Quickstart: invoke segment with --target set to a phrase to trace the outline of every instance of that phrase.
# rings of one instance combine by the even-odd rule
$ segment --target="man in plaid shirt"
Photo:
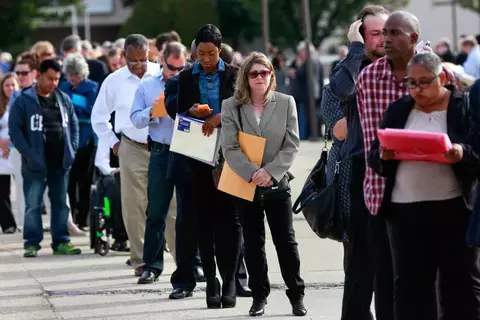
[[[409,90],[406,84],[407,67],[408,63],[415,53],[415,47],[419,37],[420,27],[418,19],[411,13],[400,11],[392,14],[387,21],[383,29],[385,50],[386,56],[379,59],[364,69],[359,76],[356,89],[358,108],[364,138],[365,156],[367,160],[368,153],[375,138],[385,112],[391,103],[409,94]],[[371,168],[367,167],[364,183],[364,192],[365,202],[372,215],[378,215],[382,204],[385,187],[385,178],[378,176]]]

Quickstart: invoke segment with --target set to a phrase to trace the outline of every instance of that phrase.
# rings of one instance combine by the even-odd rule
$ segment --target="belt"
[[[154,141],[151,141],[151,148],[160,149],[165,148],[169,149],[170,147],[170,145],[165,144]]]
[[[126,140],[138,147],[148,150],[148,144],[144,143],[138,142],[130,138],[124,134],[122,132],[122,137]]]

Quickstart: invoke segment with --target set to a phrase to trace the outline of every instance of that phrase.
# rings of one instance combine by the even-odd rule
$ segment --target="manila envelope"
[[[225,162],[220,178],[218,189],[233,196],[253,202],[256,189],[256,184],[253,182],[248,182],[243,179]],[[251,162],[261,166],[265,147],[266,140],[265,138],[256,136],[242,132],[239,132],[238,138],[240,146],[243,152]]]
[[[166,110],[165,103],[165,96],[163,92],[152,104],[152,118],[157,118],[164,117],[168,115]]]

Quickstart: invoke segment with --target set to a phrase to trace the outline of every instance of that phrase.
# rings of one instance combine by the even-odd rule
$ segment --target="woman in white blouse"
[[[445,86],[446,78],[440,58],[432,53],[421,53],[414,56],[408,66],[407,84],[411,94],[393,103],[386,112],[381,127],[441,133],[448,134],[453,146],[443,156],[451,163],[395,160],[395,151],[382,148],[377,138],[368,157],[368,164],[380,175],[387,178],[382,212],[386,212],[387,225],[393,257],[395,295],[395,320],[437,320],[437,300],[440,302],[438,318],[470,320],[479,319],[479,290],[475,287],[477,282],[470,267],[479,268],[473,262],[478,257],[478,249],[467,246],[465,238],[468,223],[471,212],[467,205],[471,200],[471,189],[478,175],[479,157],[473,150],[467,139],[470,127],[468,103],[464,94]],[[436,294],[437,273],[438,277],[438,300]]]

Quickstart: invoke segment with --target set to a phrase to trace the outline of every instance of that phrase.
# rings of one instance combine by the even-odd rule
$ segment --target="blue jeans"
[[[305,140],[308,139],[309,135],[309,129],[308,112],[307,105],[303,103],[299,103],[298,106],[298,116],[299,132],[299,136],[301,140]]]
[[[168,145],[155,144],[151,149],[148,172],[148,199],[147,216],[144,241],[144,247],[143,260],[145,264],[145,269],[158,273],[163,272],[164,263],[165,233],[166,219],[173,194],[174,187],[173,180],[167,178],[168,166],[170,154]]]
[[[27,173],[22,173],[23,177],[23,188],[25,200],[25,217],[23,233],[23,237],[25,241],[23,248],[34,247],[38,250],[41,248],[40,243],[43,239],[43,229],[41,216],[43,195],[47,184],[49,189],[48,195],[51,203],[51,223],[50,230],[52,238],[52,242],[51,247],[55,250],[59,244],[70,241],[68,230],[68,221],[69,211],[66,200],[67,198],[68,172],[61,168],[57,169],[49,168],[45,175],[30,175]]]

